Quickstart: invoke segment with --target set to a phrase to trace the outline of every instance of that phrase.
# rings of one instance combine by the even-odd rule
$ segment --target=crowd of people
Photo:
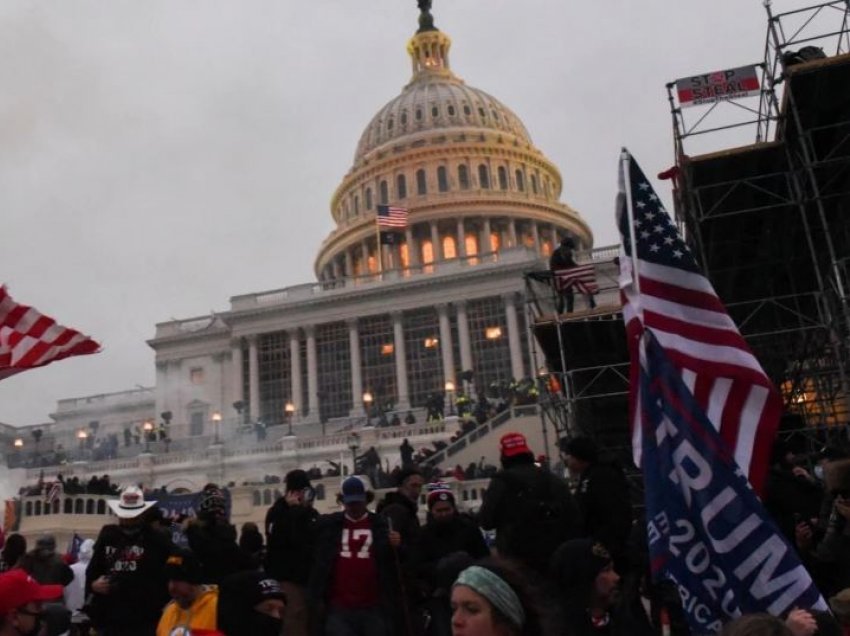
[[[397,488],[376,503],[369,479],[354,475],[343,478],[338,495],[341,511],[321,516],[315,509],[314,473],[294,469],[283,478],[283,494],[268,508],[263,529],[246,523],[239,534],[230,521],[225,493],[212,483],[202,490],[195,517],[182,521],[178,531],[139,487],[129,487],[108,502],[118,524],[104,526],[96,540],[79,546],[77,562],[70,566],[57,553],[53,537],[41,537],[31,552],[19,534],[7,536],[0,561],[0,634],[39,634],[44,623],[52,634],[62,631],[59,609],[73,613],[75,633],[128,636],[190,634],[317,636],[636,636],[689,634],[675,587],[651,581],[644,525],[635,515],[629,482],[617,464],[607,460],[589,437],[563,439],[559,451],[575,483],[570,483],[539,465],[523,434],[507,433],[500,440],[500,468],[493,475],[476,515],[460,511],[449,484],[424,475],[411,460],[392,473]],[[792,447],[778,445],[765,504],[799,550],[835,614],[794,609],[788,616],[747,615],[724,626],[723,635],[771,635],[850,634],[850,460],[840,448],[828,448],[808,460],[815,465],[810,472]],[[424,524],[418,508],[425,503]]]

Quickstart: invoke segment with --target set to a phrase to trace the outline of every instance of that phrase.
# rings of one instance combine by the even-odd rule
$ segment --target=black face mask
[[[279,636],[282,628],[283,620],[256,611],[252,611],[249,616],[245,617],[248,628],[245,633],[249,633],[253,636]]]

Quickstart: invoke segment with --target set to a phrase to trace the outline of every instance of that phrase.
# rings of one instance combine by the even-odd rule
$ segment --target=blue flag
[[[677,586],[693,635],[716,633],[723,622],[745,613],[766,612],[780,617],[795,608],[827,610],[826,604],[797,555],[769,517],[728,450],[650,330],[645,331],[641,340],[640,400],[643,448],[642,465],[646,488],[646,516],[652,573],[656,580],[669,579]]]

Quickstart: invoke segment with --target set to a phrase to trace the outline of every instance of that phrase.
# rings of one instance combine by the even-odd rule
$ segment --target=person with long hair
[[[546,636],[552,633],[546,617],[543,613],[537,596],[519,570],[509,562],[497,559],[486,559],[463,570],[458,577],[452,589],[451,599],[452,613],[452,636]]]

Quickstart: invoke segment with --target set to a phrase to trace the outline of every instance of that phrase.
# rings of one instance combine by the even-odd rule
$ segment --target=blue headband
[[[468,587],[484,597],[496,608],[517,626],[522,627],[525,622],[525,612],[517,595],[511,587],[501,578],[491,570],[478,566],[470,566],[460,574],[454,586],[462,585]]]

